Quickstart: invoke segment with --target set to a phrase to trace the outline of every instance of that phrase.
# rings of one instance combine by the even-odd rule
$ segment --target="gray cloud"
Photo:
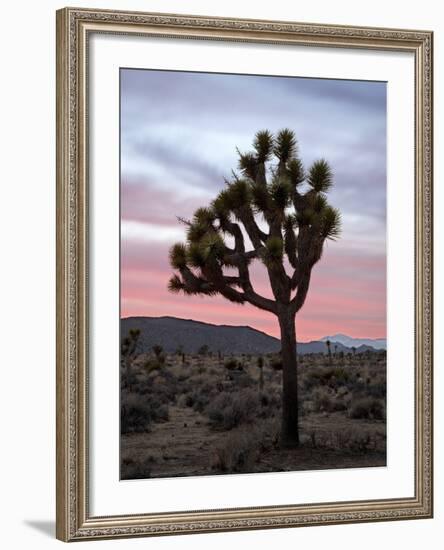
[[[196,189],[196,193],[216,194],[224,180],[237,165],[236,145],[242,150],[249,149],[252,137],[257,130],[265,128],[275,131],[283,127],[293,128],[297,132],[301,157],[307,167],[318,157],[324,157],[331,163],[335,176],[335,186],[331,193],[331,202],[340,207],[345,217],[362,215],[362,229],[385,235],[386,165],[386,84],[374,82],[176,72],[166,71],[121,70],[122,152],[122,176],[129,186],[135,179],[148,190],[165,189],[180,196],[182,191]],[[141,210],[136,204],[134,210]]]

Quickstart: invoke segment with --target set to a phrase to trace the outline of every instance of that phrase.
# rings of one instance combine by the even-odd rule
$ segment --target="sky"
[[[128,69],[121,70],[121,316],[174,316],[217,324],[246,325],[279,337],[276,316],[248,304],[240,305],[229,302],[222,297],[192,297],[167,292],[167,282],[173,272],[168,261],[168,249],[176,242],[185,241],[185,228],[176,217],[190,218],[198,207],[207,206],[224,186],[224,177],[229,179],[238,162],[236,150],[250,151],[255,132],[265,129],[275,132],[288,126],[297,136],[300,156],[306,168],[317,158],[325,158],[333,169],[334,187],[329,193],[329,203],[341,210],[344,223],[340,240],[327,242],[321,260],[314,266],[307,300],[297,316],[296,333],[298,341],[307,341],[342,332],[353,337],[381,338],[386,336],[386,83],[376,82]],[[255,262],[253,281],[257,292],[271,297],[266,270]]]

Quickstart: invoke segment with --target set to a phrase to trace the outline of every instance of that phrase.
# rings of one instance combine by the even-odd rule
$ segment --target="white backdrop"
[[[4,548],[50,548],[60,543],[53,538],[54,522],[54,432],[54,326],[55,322],[54,265],[54,176],[55,60],[54,11],[65,4],[49,0],[36,3],[27,1],[3,7],[1,40],[2,64],[1,108],[3,193],[0,216],[2,243],[1,299],[2,369],[2,397],[0,401],[2,425],[1,480],[1,507]],[[442,97],[444,92],[443,77],[438,71],[444,60],[444,24],[439,15],[438,2],[425,0],[419,4],[375,0],[366,4],[343,0],[328,3],[317,0],[305,3],[276,0],[272,3],[224,1],[172,0],[140,1],[91,1],[86,3],[71,1],[70,5],[105,8],[247,17],[427,29],[435,30],[435,99],[435,151],[444,151]],[[394,543],[408,550],[423,546],[435,550],[443,545],[437,540],[444,530],[443,477],[437,466],[443,463],[444,451],[441,423],[444,419],[444,405],[438,400],[444,379],[440,369],[444,356],[437,346],[436,367],[436,424],[440,430],[436,436],[436,517],[432,520],[237,533],[88,543],[103,548],[114,546],[164,548],[223,548],[227,545],[253,544],[256,548],[291,548],[295,546],[317,548],[327,544],[329,549],[389,547]],[[436,281],[444,276],[443,251],[439,247],[444,230],[442,186],[437,186],[435,195],[436,213]],[[443,293],[438,286],[435,293],[437,299],[436,334],[443,334]],[[435,158],[435,181],[441,181],[443,160]]]

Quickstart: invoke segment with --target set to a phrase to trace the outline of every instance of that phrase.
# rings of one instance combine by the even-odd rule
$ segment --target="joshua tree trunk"
[[[288,311],[289,307],[278,315],[281,334],[281,347],[283,374],[282,422],[281,437],[281,442],[284,447],[295,447],[299,445],[298,401],[297,351],[296,348],[295,323],[295,316],[294,312]]]

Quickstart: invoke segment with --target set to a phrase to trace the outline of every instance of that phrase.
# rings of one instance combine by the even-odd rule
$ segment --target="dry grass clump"
[[[302,445],[318,449],[325,449],[339,451],[345,451],[362,454],[370,451],[385,452],[385,429],[377,431],[366,428],[355,426],[350,426],[342,429],[322,430],[313,429],[307,432],[302,439]]]
[[[214,450],[213,460],[211,466],[212,470],[220,472],[248,472],[253,470],[255,464],[263,453],[279,446],[280,422],[276,419],[270,419],[253,428],[249,426],[243,426],[232,431],[227,437],[222,445],[217,446]]]
[[[386,415],[384,402],[382,400],[371,397],[364,397],[352,401],[348,413],[350,418],[357,419],[380,420],[384,420]]]
[[[238,432],[232,433],[228,436],[224,444],[215,448],[214,453],[214,459],[211,466],[213,470],[221,472],[243,472],[251,470],[258,457],[258,447],[253,434],[247,430],[243,430]]]
[[[337,394],[330,391],[326,388],[322,387],[314,390],[312,400],[312,410],[316,412],[327,412],[329,413],[337,411],[342,411],[347,410],[348,403],[348,399],[340,394]]]

